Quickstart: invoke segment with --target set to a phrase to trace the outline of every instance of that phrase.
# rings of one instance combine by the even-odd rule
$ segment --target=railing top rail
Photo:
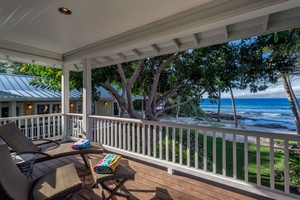
[[[56,113],[54,114],[46,114],[32,115],[22,116],[10,117],[0,118],[0,121],[10,121],[24,119],[40,118],[45,117],[60,116],[64,115],[61,113]]]
[[[66,113],[67,116],[74,116],[83,117],[83,114],[73,113]]]

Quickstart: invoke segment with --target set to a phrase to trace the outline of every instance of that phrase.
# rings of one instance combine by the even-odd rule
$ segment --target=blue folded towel
[[[81,149],[86,148],[90,146],[91,146],[90,141],[86,139],[81,139],[75,143],[71,146],[73,149]]]

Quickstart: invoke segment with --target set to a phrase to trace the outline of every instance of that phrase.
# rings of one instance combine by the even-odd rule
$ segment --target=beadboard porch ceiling
[[[64,64],[72,70],[81,71],[83,58],[92,58],[92,68],[101,67],[119,63],[181,51],[215,44],[296,27],[300,27],[300,0],[167,0],[65,0],[53,0],[49,1],[33,0],[0,0],[0,59],[7,59],[27,63],[32,63],[60,68]],[[67,16],[58,12],[58,7],[65,7],[71,10],[72,14]]]

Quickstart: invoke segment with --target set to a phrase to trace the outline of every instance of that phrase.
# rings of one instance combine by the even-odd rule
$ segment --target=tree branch
[[[186,87],[190,85],[185,83],[184,84],[180,84],[172,88],[164,93],[161,97],[157,98],[156,104],[157,106],[161,104],[161,103],[167,99],[174,93],[180,89]]]
[[[119,74],[121,79],[122,89],[122,97],[125,98],[124,95],[125,97],[126,90],[127,82],[124,72],[122,64],[118,64],[117,66]]]
[[[161,73],[165,68],[171,64],[174,60],[178,58],[180,54],[178,53],[177,53],[165,62],[161,64],[154,77],[152,86],[148,100],[149,103],[152,102],[155,96],[155,92],[156,93],[159,80]]]
[[[189,103],[196,99],[198,99],[206,92],[204,91],[199,95],[186,101],[175,104],[164,108],[156,112],[156,116],[158,116],[167,110],[172,109],[172,108],[188,104]]]
[[[111,94],[118,102],[120,106],[125,106],[123,107],[127,110],[128,109],[128,105],[125,100],[124,97],[121,96],[116,89],[109,84],[110,83],[104,82],[106,83],[102,83],[101,86],[110,93],[111,93]]]
[[[142,67],[144,64],[144,59],[140,59],[142,60],[139,60],[138,64],[131,77],[128,81],[127,84],[130,88],[131,87],[138,77],[142,69]]]

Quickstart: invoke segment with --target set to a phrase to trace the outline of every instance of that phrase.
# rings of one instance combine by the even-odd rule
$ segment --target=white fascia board
[[[51,64],[50,66],[57,65],[62,65],[63,63],[63,58],[62,54],[57,53],[38,48],[27,46],[12,42],[1,40],[0,41],[0,54],[4,55],[8,59],[12,57],[22,58],[27,60],[27,59],[31,61],[30,63],[31,63],[35,61],[43,62]]]

